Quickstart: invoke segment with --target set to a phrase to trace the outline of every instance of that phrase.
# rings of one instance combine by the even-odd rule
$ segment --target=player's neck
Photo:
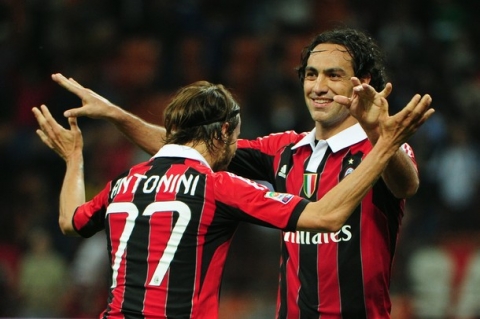
[[[316,128],[316,134],[315,136],[316,140],[325,140],[358,123],[358,122],[353,116],[349,116],[341,122],[335,125],[324,125],[323,123],[319,122],[315,122]]]
[[[205,159],[210,166],[211,167],[213,167],[215,163],[217,157],[215,154],[211,154],[208,150],[208,149],[205,143],[201,142],[197,143],[186,143],[185,145],[190,147],[194,149],[200,153]]]

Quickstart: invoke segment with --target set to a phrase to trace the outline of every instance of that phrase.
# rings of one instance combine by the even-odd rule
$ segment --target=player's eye
[[[317,74],[315,72],[311,71],[307,71],[305,74],[305,80],[315,80],[317,76]]]

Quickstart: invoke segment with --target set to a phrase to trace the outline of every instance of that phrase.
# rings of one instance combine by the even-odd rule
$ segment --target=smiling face
[[[305,71],[305,78],[303,84],[305,101],[313,120],[316,122],[317,130],[328,131],[332,135],[351,125],[354,120],[346,121],[344,120],[351,118],[347,108],[333,101],[335,95],[351,96],[353,91],[353,86],[350,79],[354,74],[351,57],[344,47],[340,45],[327,43],[321,43],[314,48],[309,56]]]

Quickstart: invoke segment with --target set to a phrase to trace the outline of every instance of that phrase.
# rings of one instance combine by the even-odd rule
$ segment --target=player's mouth
[[[323,98],[312,98],[313,106],[319,108],[323,108],[329,106],[333,101],[333,99]]]

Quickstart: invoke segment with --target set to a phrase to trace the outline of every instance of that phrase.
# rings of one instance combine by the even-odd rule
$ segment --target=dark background
[[[392,286],[393,318],[480,318],[479,192],[480,74],[478,57],[480,53],[480,2],[465,0],[394,0],[390,1],[356,0],[177,0],[173,1],[105,0],[0,0],[0,317],[97,317],[104,306],[107,277],[103,234],[87,240],[63,237],[57,225],[58,195],[66,165],[35,136],[36,123],[30,108],[45,103],[63,125],[68,124],[62,115],[64,110],[82,105],[80,100],[51,81],[50,74],[58,72],[73,78],[117,104],[151,122],[161,124],[163,108],[176,89],[199,79],[224,84],[231,89],[242,106],[242,138],[252,138],[273,132],[294,129],[298,131],[310,130],[314,127],[305,106],[301,87],[294,70],[300,59],[300,52],[315,34],[339,24],[359,28],[373,35],[387,54],[388,74],[394,88],[389,100],[392,112],[398,111],[416,93],[432,95],[436,114],[409,142],[414,148],[421,176],[421,187],[417,195],[408,201],[394,265]],[[244,225],[239,229],[228,260],[222,289],[221,318],[273,318],[279,262],[280,232]],[[106,182],[134,163],[147,159],[147,155],[131,144],[111,125],[102,121],[82,118],[79,122],[85,141],[85,169],[87,192],[89,198],[103,187]]]

